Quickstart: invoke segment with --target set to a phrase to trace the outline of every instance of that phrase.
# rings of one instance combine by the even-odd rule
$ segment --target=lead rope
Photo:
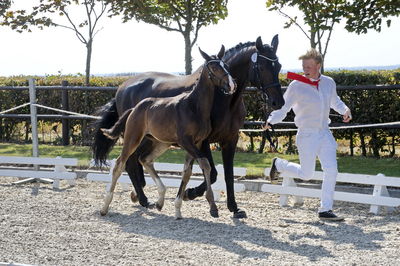
[[[275,134],[274,128],[273,125],[269,125],[271,126],[271,130],[267,129],[263,131],[263,135],[268,141],[273,149],[274,152],[277,152],[277,146],[273,140],[272,138]],[[263,105],[264,107],[265,120],[266,122],[268,118],[270,114],[271,113],[267,110],[269,109],[267,106],[267,96],[264,92],[262,95],[264,103],[266,103]],[[276,142],[277,144],[277,140],[276,138]]]

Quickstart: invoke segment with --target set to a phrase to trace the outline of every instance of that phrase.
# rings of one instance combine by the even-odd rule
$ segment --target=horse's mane
[[[242,54],[247,51],[251,49],[255,49],[255,42],[248,42],[244,43],[240,43],[235,46],[231,48],[226,51],[224,56],[223,59],[225,62],[230,61],[236,59],[238,54]]]
[[[244,43],[240,43],[226,51],[224,56],[223,59],[225,62],[230,62],[230,64],[234,64],[239,62],[236,61],[244,59],[242,57],[237,55],[243,55],[249,53],[247,52],[252,52],[256,49],[255,44],[256,46],[255,42],[248,42]],[[268,44],[264,44],[263,46],[267,51],[268,54],[271,53],[271,57],[275,57],[277,55],[273,55],[272,51],[272,47]]]

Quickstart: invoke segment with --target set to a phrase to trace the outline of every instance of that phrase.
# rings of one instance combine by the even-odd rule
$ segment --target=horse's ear
[[[256,40],[256,46],[257,50],[261,51],[263,48],[263,43],[260,35]]]
[[[279,42],[278,35],[277,33],[273,38],[271,42],[271,45],[274,53],[275,55],[278,47]]]
[[[203,58],[208,61],[212,59],[211,57],[200,49],[200,48],[199,46],[199,50]]]
[[[225,49],[224,45],[222,45],[220,50],[217,56],[219,59],[222,59],[225,53]]]

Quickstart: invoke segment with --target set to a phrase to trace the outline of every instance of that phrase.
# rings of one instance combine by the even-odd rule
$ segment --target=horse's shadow
[[[157,213],[140,209],[129,215],[111,212],[102,219],[119,225],[122,231],[129,233],[147,236],[155,238],[180,241],[190,243],[213,245],[219,247],[243,257],[260,258],[268,258],[271,254],[258,248],[253,248],[255,246],[279,250],[285,252],[290,252],[302,256],[308,257],[310,261],[317,261],[321,258],[334,256],[327,249],[318,245],[312,245],[303,243],[299,245],[285,241],[278,240],[273,237],[270,230],[255,227],[247,225],[244,221],[234,219],[233,224],[227,224],[216,221],[207,221],[195,218],[186,218],[181,220],[177,220],[173,217]],[[318,248],[318,252],[314,251]],[[306,252],[308,250],[313,252]]]

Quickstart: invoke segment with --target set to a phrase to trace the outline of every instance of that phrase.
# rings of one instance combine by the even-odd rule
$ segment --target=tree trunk
[[[353,132],[351,129],[350,136],[350,144],[349,142],[350,146],[350,156],[354,156],[354,143],[353,136]]]
[[[192,50],[190,38],[190,32],[186,32],[185,34],[184,32],[185,50],[185,67],[186,75],[188,75],[192,73],[192,61],[191,50]]]
[[[262,138],[258,152],[260,154],[262,154],[264,150],[266,142],[266,139],[265,134],[262,134]]]
[[[392,147],[392,151],[390,153],[390,157],[394,157],[396,153],[395,142],[395,136],[393,133],[392,137],[392,141],[391,145]]]
[[[360,135],[360,139],[362,152],[362,156],[366,157],[367,155],[366,147],[365,138],[364,134],[361,132],[358,134]]]
[[[85,75],[85,86],[89,86],[90,80],[90,67],[91,63],[92,47],[93,40],[91,39],[90,38],[86,46],[87,48],[86,66]]]

